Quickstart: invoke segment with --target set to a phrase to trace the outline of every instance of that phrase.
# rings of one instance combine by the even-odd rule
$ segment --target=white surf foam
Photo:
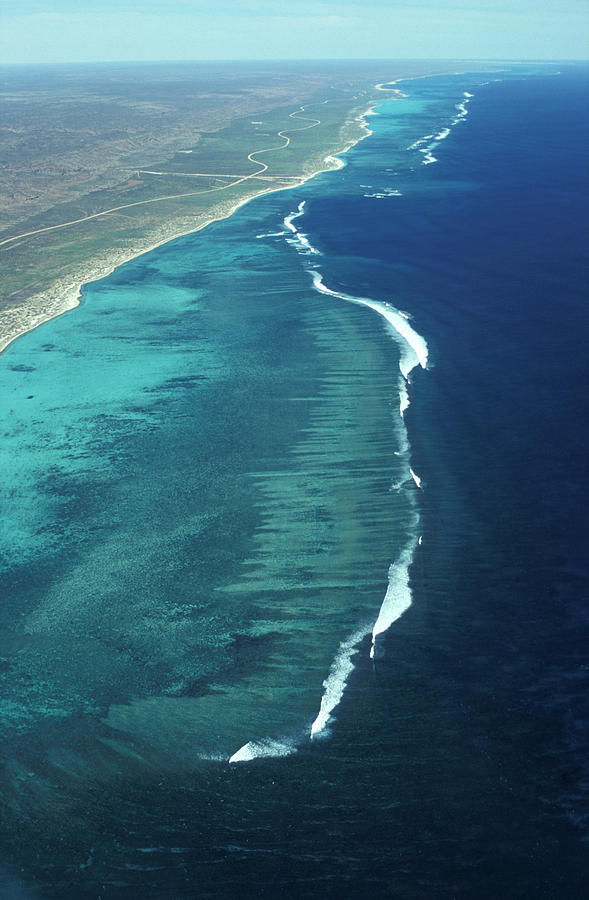
[[[400,490],[407,484],[413,481],[418,488],[423,489],[423,482],[421,478],[417,475],[411,467],[409,467],[409,475],[400,481],[396,482],[391,485],[391,489],[396,491]]]
[[[284,222],[284,226],[294,233],[298,232],[297,231],[296,227],[292,225],[293,221],[303,215],[304,215],[304,209],[307,201],[300,202],[296,211],[291,213],[285,217]]]
[[[409,472],[410,471],[411,476],[417,487],[421,489],[422,487],[422,480],[414,471],[410,466]]]
[[[467,107],[474,94],[465,91],[463,95],[465,99],[461,103],[457,104],[455,108],[457,109],[458,113],[452,121],[452,125],[457,124],[468,115],[469,111]]]
[[[411,150],[416,149],[420,147],[429,140],[433,139],[434,135],[433,134],[429,134],[417,140],[408,147],[407,146],[407,150]]]
[[[287,242],[291,244],[300,252],[306,255],[309,254],[321,255],[319,251],[314,247],[313,247],[305,234],[297,232],[296,237],[292,239],[287,239]]]
[[[381,191],[377,191],[372,193],[366,193],[362,196],[366,198],[371,198],[384,199],[390,197],[398,197],[402,196],[402,192],[397,189],[385,188]]]
[[[319,712],[311,727],[310,736],[312,740],[324,731],[332,718],[332,712],[340,704],[347,682],[348,678],[354,667],[352,657],[358,653],[358,643],[370,632],[370,628],[364,628],[357,631],[340,644],[328,676],[323,683],[324,691],[321,702]]]
[[[297,752],[297,748],[291,743],[270,739],[265,739],[258,741],[251,741],[245,744],[229,758],[228,763],[247,762],[257,758],[266,757],[281,757],[290,755]]]
[[[417,365],[427,368],[428,350],[426,341],[391,304],[365,298],[357,297],[345,293],[332,290],[325,285],[321,274],[315,270],[311,270],[313,285],[318,292],[371,308],[383,317],[391,327],[391,334],[399,344],[401,350],[400,369],[403,376],[406,380],[411,372]]]
[[[283,236],[287,233],[284,231],[279,231],[279,232],[260,234],[261,235],[256,235],[256,239],[262,239],[264,238],[275,237]]]
[[[419,150],[423,155],[422,165],[428,165],[438,161],[432,152],[441,141],[446,139],[451,132],[452,128],[466,117],[469,111],[467,105],[474,96],[471,92],[463,91],[464,100],[454,106],[458,113],[452,119],[449,125],[444,127],[437,134],[430,134],[420,138],[407,147],[407,150]]]
[[[370,655],[374,659],[376,640],[378,636],[388,630],[393,623],[411,606],[412,596],[409,581],[409,569],[413,561],[415,550],[418,544],[418,538],[411,538],[397,559],[391,566],[389,570],[389,580],[387,590],[379,614],[372,631],[372,645]]]
[[[306,201],[302,201],[295,212],[290,213],[284,220],[284,226],[293,234],[293,238],[286,240],[296,248],[298,252],[304,255],[314,254],[321,255],[319,251],[312,245],[306,235],[298,230],[293,223],[294,220],[304,215]]]
[[[409,408],[410,404],[410,399],[408,389],[408,383],[405,378],[401,378],[399,388],[399,396],[400,400],[399,409],[401,418],[404,418],[405,411]]]
[[[419,151],[424,154],[423,164],[428,165],[436,162],[439,160],[431,152],[431,148],[426,148]]]

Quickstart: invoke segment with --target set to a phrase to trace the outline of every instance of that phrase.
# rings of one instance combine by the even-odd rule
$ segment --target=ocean
[[[154,250],[84,289],[81,307],[16,340],[0,357],[1,513],[2,857],[4,897],[366,897],[584,897],[589,876],[589,736],[588,459],[588,87],[586,66],[550,64],[409,80],[384,86],[366,138],[341,157],[343,167],[248,203],[226,220]]]

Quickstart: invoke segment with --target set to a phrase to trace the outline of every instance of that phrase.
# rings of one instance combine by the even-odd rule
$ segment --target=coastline
[[[208,217],[197,224],[178,226],[177,231],[171,222],[161,227],[161,237],[151,238],[145,246],[131,248],[125,251],[110,251],[105,258],[89,260],[82,270],[73,273],[71,279],[60,279],[49,288],[31,296],[24,307],[15,307],[0,312],[0,353],[4,352],[18,338],[79,306],[82,301],[84,286],[106,278],[121,266],[179,238],[199,232],[211,224],[229,218],[241,207],[256,198],[270,193],[296,188],[322,173],[342,168],[345,164],[339,157],[372,133],[366,121],[366,117],[374,114],[375,104],[372,100],[367,109],[354,116],[355,110],[351,110],[350,117],[342,126],[342,131],[353,128],[361,130],[355,137],[349,137],[342,148],[324,157],[323,166],[312,171],[289,184],[284,184],[277,187],[266,187],[253,191],[251,195],[222,209],[219,214]]]
[[[136,242],[136,246],[124,250],[112,249],[99,258],[94,257],[79,265],[69,276],[55,280],[50,287],[29,296],[25,304],[0,311],[0,354],[18,338],[80,305],[84,286],[108,277],[118,267],[181,237],[196,233],[214,222],[228,218],[243,205],[260,196],[277,191],[287,190],[298,187],[319,174],[340,168],[346,164],[339,158],[372,132],[367,122],[368,117],[375,114],[375,107],[381,101],[373,96],[367,108],[358,113],[359,105],[349,110],[347,119],[341,125],[342,148],[327,154],[322,161],[323,165],[284,185],[254,189],[249,196],[211,211],[212,215],[194,216],[190,222],[180,218],[151,228],[144,241]],[[501,71],[495,64],[489,68],[477,65],[451,72],[423,72],[419,74],[408,74],[372,85],[372,90],[401,100],[407,96],[397,85],[404,82],[446,74],[463,74],[476,71]],[[259,151],[253,151],[253,155],[271,148],[266,148]],[[349,136],[345,135],[351,131],[356,132]]]

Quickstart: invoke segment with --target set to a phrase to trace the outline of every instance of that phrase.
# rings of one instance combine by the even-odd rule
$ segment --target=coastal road
[[[242,176],[235,176],[219,173],[208,177],[231,178],[236,178],[227,184],[201,191],[194,191],[137,201],[111,208],[67,222],[41,228],[4,239],[0,243],[0,247],[16,242],[28,237],[67,227],[134,207],[159,202],[226,190],[250,179],[259,178],[268,170],[269,166],[253,157],[265,153],[287,149],[291,141],[285,132],[297,132],[309,129],[321,124],[320,119],[309,119],[298,114],[304,112],[306,108],[302,106],[288,115],[289,117],[307,121],[311,124],[295,129],[283,129],[276,134],[285,141],[282,145],[252,151],[246,158],[253,164],[261,167],[255,172]],[[290,179],[300,178],[302,176],[265,176],[265,178]],[[183,173],[154,172],[149,174],[166,175],[178,175]],[[188,177],[204,175],[206,173],[188,173]]]

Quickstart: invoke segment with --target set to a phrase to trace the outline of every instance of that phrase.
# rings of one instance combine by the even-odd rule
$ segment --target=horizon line
[[[500,63],[565,63],[576,64],[589,63],[589,58],[527,57],[441,57],[284,57],[268,58],[264,57],[206,58],[125,59],[59,60],[13,61],[7,62],[0,60],[0,69],[19,66],[48,66],[127,65],[138,65],[142,64],[157,65],[221,63],[225,64],[238,63],[263,63],[274,64],[297,63],[343,63],[352,62],[375,63],[437,62]]]

